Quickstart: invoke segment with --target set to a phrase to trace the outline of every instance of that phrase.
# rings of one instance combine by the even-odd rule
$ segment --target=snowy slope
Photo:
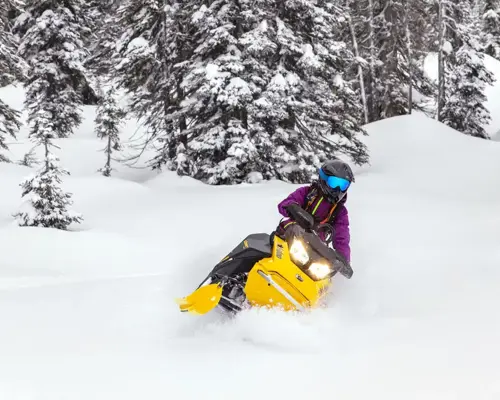
[[[63,163],[74,173],[64,184],[74,193],[75,209],[84,214],[85,222],[70,232],[15,227],[10,216],[20,203],[18,182],[29,170],[21,166],[0,164],[0,242],[1,250],[0,280],[0,400],[256,399],[310,399],[316,397],[346,399],[500,399],[500,315],[500,269],[500,184],[500,144],[467,137],[418,114],[379,122],[367,127],[371,135],[366,140],[371,150],[371,165],[357,169],[357,181],[349,194],[354,275],[351,281],[338,278],[328,308],[301,315],[259,311],[244,312],[233,321],[223,321],[217,315],[198,318],[178,313],[174,298],[191,292],[212,266],[247,233],[269,231],[280,221],[275,205],[294,188],[279,181],[233,187],[208,187],[189,179],[121,167],[118,176],[107,180],[94,172],[104,160],[99,141],[92,139],[92,122],[88,119],[75,137],[64,141]],[[28,143],[11,146],[19,157]],[[18,101],[19,92],[12,92],[9,101]],[[136,129],[127,125],[127,135]]]

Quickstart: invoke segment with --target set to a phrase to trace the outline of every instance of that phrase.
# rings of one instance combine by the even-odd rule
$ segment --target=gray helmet
[[[331,203],[337,203],[344,197],[351,183],[355,182],[354,174],[350,166],[345,162],[338,159],[334,159],[323,164],[319,171],[319,176],[318,185],[322,195],[324,197]]]

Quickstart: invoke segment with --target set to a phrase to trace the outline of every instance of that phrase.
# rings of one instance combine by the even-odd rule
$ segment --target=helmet
[[[337,203],[344,197],[351,183],[355,181],[353,172],[348,164],[338,159],[334,159],[323,164],[319,171],[319,177],[318,184],[321,194],[331,203]]]

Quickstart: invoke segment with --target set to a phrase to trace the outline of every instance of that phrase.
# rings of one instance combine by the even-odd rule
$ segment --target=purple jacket
[[[339,209],[333,225],[334,230],[333,247],[340,253],[350,262],[350,237],[348,211],[344,204],[347,197],[346,195],[343,200],[338,205]],[[310,189],[310,186],[306,186],[298,189],[292,193],[284,200],[278,204],[279,213],[285,217],[289,217],[285,207],[293,203],[296,203],[303,207],[306,207],[306,197]],[[317,209],[315,214],[319,219],[323,219],[327,217],[331,209],[331,203],[326,201],[322,201]]]

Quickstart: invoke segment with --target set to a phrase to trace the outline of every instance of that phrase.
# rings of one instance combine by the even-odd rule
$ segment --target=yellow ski
[[[176,300],[182,312],[187,312],[198,315],[206,314],[217,306],[222,296],[222,287],[217,284],[209,284],[211,285],[202,286],[191,294],[183,298]]]

